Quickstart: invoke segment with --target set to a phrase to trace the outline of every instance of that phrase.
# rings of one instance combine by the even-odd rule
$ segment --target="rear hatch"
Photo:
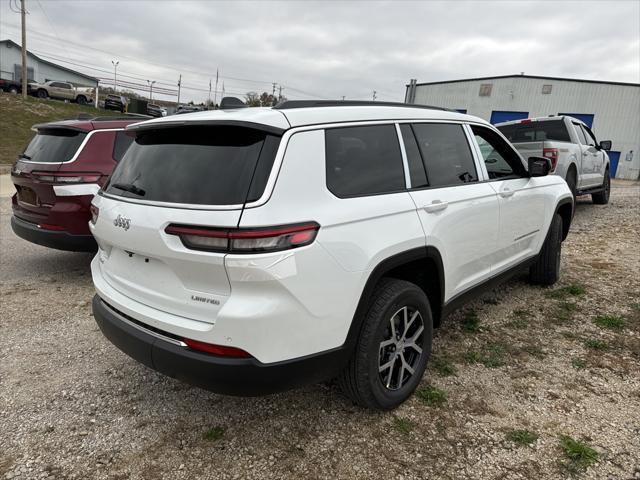
[[[16,188],[15,214],[22,219],[34,223],[39,223],[46,220],[49,212],[56,200],[53,185],[57,183],[55,175],[63,164],[72,160],[76,155],[86,137],[89,132],[84,129],[61,126],[41,127],[37,128],[37,132],[18,159],[14,165],[11,172],[12,180]]]
[[[280,140],[279,136],[252,128],[208,125],[172,127],[138,132],[135,140],[114,171],[103,191],[94,201],[99,210],[93,232],[100,246],[99,265],[103,279],[118,292],[142,304],[170,313],[206,322],[213,322],[231,290],[224,265],[225,254],[189,248],[184,245],[180,237],[164,232],[169,225],[209,228],[237,228],[245,202],[259,199],[264,191]]]

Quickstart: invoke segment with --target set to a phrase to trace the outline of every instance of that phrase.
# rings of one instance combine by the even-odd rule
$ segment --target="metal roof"
[[[35,59],[39,62],[59,69],[68,72],[78,75],[90,80],[94,83],[98,83],[99,79],[57,64],[43,59],[39,57],[33,53],[27,50],[27,54]],[[21,50],[21,46],[12,40],[8,39],[0,40],[0,44],[9,44]]]
[[[529,75],[517,74],[510,75],[508,75],[485,77],[481,77],[462,79],[441,81],[417,83],[416,86],[421,86],[445,84],[468,82],[490,80],[510,78],[522,78],[537,79],[559,81],[577,82],[582,83],[600,84],[615,85],[640,87],[640,84],[636,83],[630,83],[609,81],[591,80],[570,78],[554,77]],[[405,85],[408,89],[409,84]]]

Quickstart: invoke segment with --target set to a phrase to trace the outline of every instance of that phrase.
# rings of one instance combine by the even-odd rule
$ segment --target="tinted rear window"
[[[251,195],[259,197],[262,193],[275,156],[279,139],[264,132],[240,127],[200,126],[164,129],[140,133],[128,149],[111,176],[105,191],[111,194],[144,200],[162,202],[207,205],[230,205],[243,204],[248,198],[252,180],[257,173],[256,183],[261,187],[251,189]]]
[[[26,160],[35,162],[54,163],[65,162],[71,160],[88,133],[74,130],[62,129],[51,129],[49,130],[39,130],[28,145],[21,157]]]
[[[332,193],[339,197],[359,196],[400,191],[406,188],[401,152],[394,124],[370,126],[327,129],[325,133],[326,153],[326,168],[327,186]]]
[[[549,140],[556,141],[570,142],[569,134],[563,120],[548,120],[544,121],[539,121],[528,123],[521,123],[502,126],[497,127],[510,142],[517,143],[532,142]]]

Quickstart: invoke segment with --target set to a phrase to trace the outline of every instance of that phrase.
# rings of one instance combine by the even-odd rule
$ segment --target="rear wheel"
[[[559,214],[555,214],[553,218],[546,238],[537,260],[530,268],[529,273],[529,279],[531,283],[542,285],[552,285],[558,281],[560,273],[561,251],[563,228],[562,230],[563,223],[562,218]]]
[[[9,93],[13,94],[17,94],[18,92],[18,88],[15,86],[10,86],[8,90]]]
[[[424,292],[415,284],[402,280],[386,278],[380,282],[375,291],[352,357],[339,379],[340,385],[345,394],[362,407],[380,410],[387,410],[397,407],[411,395],[420,382],[430,356],[433,330],[433,320],[428,299]]]
[[[594,204],[602,204],[600,205],[608,204],[610,196],[610,191],[611,187],[609,170],[606,168],[603,183],[603,188],[600,192],[592,194],[592,200]]]
[[[43,89],[39,89],[37,92],[37,95],[38,97],[43,99],[48,97],[48,93],[47,91]]]

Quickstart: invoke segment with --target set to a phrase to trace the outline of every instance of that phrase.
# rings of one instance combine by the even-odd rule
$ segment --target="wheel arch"
[[[567,238],[572,220],[574,211],[573,199],[569,198],[562,198],[558,203],[555,210],[554,215],[558,213],[561,217],[563,222],[563,234],[562,239],[563,241]]]
[[[425,246],[398,253],[381,261],[371,272],[362,291],[357,307],[351,323],[345,344],[351,347],[357,342],[363,322],[376,286],[382,278],[387,277],[406,280],[416,284],[426,293],[430,303],[435,327],[440,325],[444,300],[445,282],[442,258],[437,248],[429,246]]]

